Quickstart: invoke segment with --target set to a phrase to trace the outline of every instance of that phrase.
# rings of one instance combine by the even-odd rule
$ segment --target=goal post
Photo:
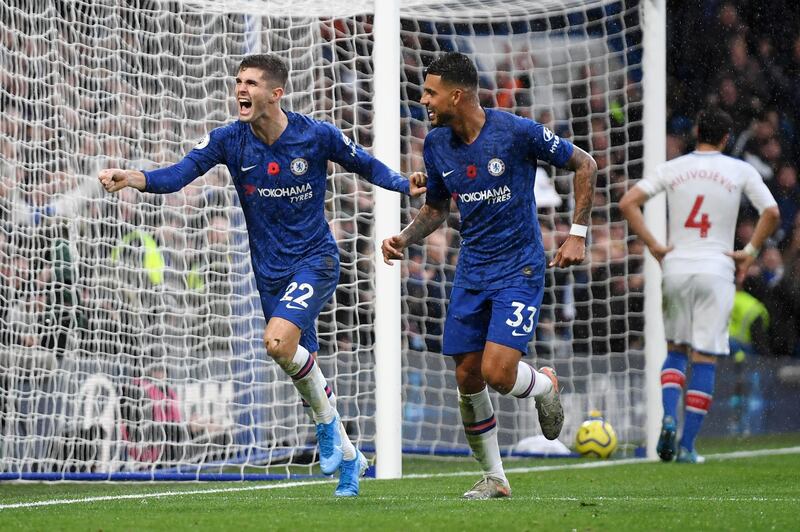
[[[646,1],[643,6],[644,40],[643,78],[644,96],[644,173],[652,172],[666,157],[666,0]],[[666,356],[666,343],[663,323],[660,264],[647,252],[644,266],[645,275],[645,335],[647,342],[645,348],[647,373],[646,378],[647,418],[647,458],[657,460],[656,446],[659,435],[662,410],[661,401],[660,369]],[[660,242],[666,242],[667,230],[666,195],[660,195],[647,202],[644,212],[646,225]]]
[[[145,4],[98,0],[0,0],[0,267],[4,282],[0,294],[0,479],[213,480],[282,478],[318,472],[314,429],[290,381],[267,356],[261,343],[264,321],[250,265],[247,234],[237,196],[226,169],[219,166],[179,192],[164,196],[127,191],[108,196],[97,183],[97,171],[106,167],[153,168],[178,161],[208,131],[235,119],[231,83],[240,58],[252,52],[276,53],[287,61],[290,72],[284,108],[331,122],[390,166],[406,173],[423,170],[422,145],[428,126],[420,99],[424,68],[440,53],[454,49],[469,54],[479,67],[481,104],[535,118],[593,154],[601,164],[586,265],[548,272],[542,316],[528,361],[558,368],[568,415],[562,441],[568,445],[587,410],[600,409],[615,428],[626,456],[644,445],[652,428],[653,367],[644,348],[659,334],[643,328],[658,323],[642,300],[643,251],[629,234],[615,207],[620,196],[663,152],[663,97],[649,91],[662,64],[650,59],[647,19],[662,25],[647,9],[663,9],[664,0],[433,0],[154,0]],[[380,189],[332,165],[325,205],[329,225],[340,247],[341,275],[336,293],[319,317],[319,363],[337,398],[337,407],[355,443],[375,459],[377,477],[400,477],[403,453],[468,455],[459,415],[453,367],[440,354],[445,307],[452,283],[459,242],[456,215],[393,268],[381,263],[380,242],[412,220],[422,203]],[[548,254],[564,238],[571,220],[571,176],[543,166],[539,215]],[[531,454],[523,441],[539,434],[534,405],[494,396],[503,455]]]
[[[389,267],[383,264],[381,249],[382,239],[398,233],[400,229],[400,196],[378,187],[375,191],[375,225],[374,229],[376,301],[375,314],[375,358],[376,404],[375,414],[376,476],[380,478],[396,478],[402,475],[402,382],[401,279],[400,266]],[[375,1],[374,61],[375,73],[373,101],[375,134],[374,155],[392,168],[400,168],[400,39],[400,17],[399,0]]]

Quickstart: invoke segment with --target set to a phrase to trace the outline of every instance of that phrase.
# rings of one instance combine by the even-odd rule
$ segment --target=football
[[[618,440],[615,432],[611,424],[601,418],[595,417],[584,421],[579,428],[576,435],[575,447],[577,452],[584,456],[606,459],[616,450]]]

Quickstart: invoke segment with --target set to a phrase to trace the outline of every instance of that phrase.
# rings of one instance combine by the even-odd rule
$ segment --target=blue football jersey
[[[365,151],[334,126],[297,113],[287,112],[288,126],[272,145],[268,145],[255,136],[249,124],[237,121],[213,130],[190,151],[182,161],[173,166],[145,173],[149,192],[166,193],[178,190],[219,163],[227,166],[238,194],[247,224],[252,263],[257,280],[269,281],[282,278],[304,267],[327,269],[338,265],[338,250],[324,213],[328,160],[332,161],[382,187],[408,194],[409,188],[408,180],[391,170]]]
[[[486,121],[477,139],[470,145],[463,143],[448,127],[434,128],[425,138],[424,159],[428,176],[427,200],[439,201],[451,197],[455,198],[461,217],[461,246],[454,285],[470,289],[492,289],[523,283],[528,279],[540,279],[544,272],[545,258],[535,206],[534,189],[537,160],[541,159],[559,167],[565,167],[573,152],[574,146],[537,122],[502,111],[485,109]]]

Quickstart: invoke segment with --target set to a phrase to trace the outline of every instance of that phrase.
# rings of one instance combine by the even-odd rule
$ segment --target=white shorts
[[[694,350],[707,355],[728,355],[730,351],[728,341],[728,327],[735,296],[735,286],[733,282],[722,277],[708,274],[677,274],[664,277],[662,283],[664,327],[666,339],[676,344],[687,345]]]

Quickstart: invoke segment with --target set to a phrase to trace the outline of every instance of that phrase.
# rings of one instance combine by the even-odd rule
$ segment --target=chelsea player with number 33
[[[213,130],[177,164],[153,171],[109,169],[100,172],[99,179],[109,193],[129,186],[145,192],[170,193],[179,190],[218,164],[226,164],[238,193],[248,229],[252,264],[267,324],[264,334],[264,342],[268,353],[292,380],[304,402],[309,405],[315,422],[320,451],[320,467],[325,474],[341,473],[336,496],[357,496],[359,491],[359,477],[366,471],[367,459],[350,443],[335,406],[335,398],[315,360],[318,343],[314,321],[335,290],[339,277],[339,251],[324,214],[328,160],[332,161],[382,187],[414,196],[424,193],[425,174],[416,173],[407,179],[391,170],[354,143],[333,125],[281,109],[280,103],[288,77],[288,68],[276,55],[258,54],[245,57],[240,64],[235,87],[240,120]]]
[[[575,207],[573,228],[550,265],[564,267],[582,262],[585,256],[585,243],[597,163],[585,152],[537,122],[480,106],[477,95],[478,81],[476,68],[467,56],[452,52],[439,57],[427,68],[422,99],[433,127],[424,141],[424,159],[428,176],[426,202],[410,225],[399,234],[383,241],[382,249],[385,262],[403,258],[403,250],[433,232],[446,219],[452,197],[460,211],[462,243],[444,329],[443,354],[454,357],[461,415],[467,440],[485,475],[463,496],[469,500],[510,496],[511,492],[500,458],[496,421],[487,386],[520,399],[534,397],[543,434],[551,441],[559,436],[564,420],[555,371],[551,368],[536,369],[520,360],[534,334],[544,290],[545,256],[535,208],[534,191],[537,158],[574,171]]]

